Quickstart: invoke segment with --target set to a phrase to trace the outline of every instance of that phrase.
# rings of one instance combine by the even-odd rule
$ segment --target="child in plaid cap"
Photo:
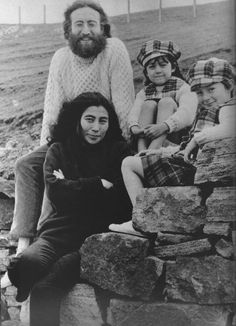
[[[171,41],[150,40],[143,45],[138,55],[137,60],[144,68],[144,75],[146,79],[144,88],[137,94],[135,102],[129,116],[129,124],[131,133],[138,139],[137,146],[139,152],[148,149],[157,149],[170,143],[168,141],[179,144],[180,140],[180,131],[187,127],[191,126],[197,109],[197,98],[195,94],[191,92],[189,85],[185,82],[179,70],[177,62],[181,54],[178,46]]]
[[[190,185],[194,183],[194,176],[196,169],[193,164],[196,156],[196,149],[201,148],[206,142],[227,137],[235,137],[235,119],[236,99],[234,96],[235,74],[232,66],[225,60],[215,58],[211,58],[207,60],[201,60],[192,65],[188,72],[187,77],[192,91],[196,92],[199,104],[196,116],[189,134],[189,138],[176,147],[175,153],[166,157],[157,150],[142,157],[129,157],[125,158],[122,164],[122,171],[125,184],[133,206],[135,205],[137,195],[143,187],[173,186],[182,185]],[[109,227],[112,231],[129,233],[143,236],[141,232],[136,231],[133,227],[132,221],[120,224],[114,224]]]

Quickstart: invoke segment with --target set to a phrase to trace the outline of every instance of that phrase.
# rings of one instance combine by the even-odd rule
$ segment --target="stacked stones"
[[[130,235],[115,233],[107,233],[94,235],[86,239],[81,249],[81,277],[92,285],[78,284],[66,298],[62,306],[62,325],[81,326],[102,325],[102,320],[113,326],[211,326],[229,326],[234,324],[233,318],[235,299],[235,280],[232,235],[232,227],[235,220],[236,205],[235,170],[236,155],[234,139],[224,139],[206,144],[198,156],[197,170],[194,186],[174,187],[164,187],[144,189],[138,198],[136,207],[133,212],[133,221],[136,226],[143,231],[151,235],[148,239]],[[97,288],[107,291],[102,294],[97,293]]]
[[[9,262],[9,256],[15,252],[16,243],[10,242],[8,238],[9,229],[12,222],[14,203],[14,181],[10,180],[6,180],[5,178],[0,178],[0,272],[1,276],[5,273],[6,269]],[[19,320],[20,316],[20,304],[15,301],[16,289],[12,286],[1,290],[1,321],[8,319],[15,320]]]

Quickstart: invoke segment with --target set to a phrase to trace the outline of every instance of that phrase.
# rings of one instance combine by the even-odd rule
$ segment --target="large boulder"
[[[200,184],[208,182],[211,182],[224,185],[232,185],[235,183],[236,173],[235,163],[236,159],[236,138],[224,138],[224,139],[212,141],[205,144],[201,151],[199,153],[197,157],[196,166],[197,170],[195,176],[195,184]]]
[[[164,303],[158,302],[148,303],[137,301],[122,300],[112,299],[110,307],[110,324],[113,326],[142,326],[146,325],[151,326],[221,326],[227,326],[227,322],[230,312],[230,308],[226,307],[189,304],[171,303]]]
[[[235,285],[232,279],[234,274],[234,266],[233,261],[228,260],[218,256],[206,256],[202,257],[177,257],[176,262],[168,262],[166,268],[166,285],[165,292],[168,300],[180,300],[184,302],[189,302],[203,304],[224,304],[233,303],[235,299]]]
[[[136,204],[133,210],[133,215],[132,219],[137,228],[145,232],[155,233],[162,232],[167,232],[185,234],[195,233],[202,229],[203,225],[205,224],[206,212],[206,207],[203,199],[205,196],[199,188],[194,186],[178,186],[176,187],[163,187],[143,189],[141,193],[137,198]]]
[[[148,240],[140,237],[115,233],[104,233],[93,235],[86,239],[80,250],[81,254],[81,277],[92,283],[97,285],[104,289],[106,289],[121,295],[125,295],[131,297],[139,297],[143,299],[148,299],[151,295],[157,284],[159,278],[162,274],[163,268],[163,261],[155,257],[148,256],[149,242]]]

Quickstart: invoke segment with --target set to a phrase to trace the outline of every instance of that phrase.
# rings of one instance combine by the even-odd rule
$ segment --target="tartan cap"
[[[143,66],[144,66],[144,68],[148,61],[149,61],[160,56],[167,55],[173,58],[174,62],[178,60],[181,54],[181,53],[177,45],[171,41],[150,40],[143,44],[141,49],[137,57],[138,62]]]
[[[207,60],[200,60],[193,64],[190,68],[186,76],[187,80],[191,87],[192,92],[193,91],[200,87],[205,86],[212,83],[222,82],[224,81],[230,83],[234,83],[235,79],[235,75],[234,68],[225,60],[213,57]]]

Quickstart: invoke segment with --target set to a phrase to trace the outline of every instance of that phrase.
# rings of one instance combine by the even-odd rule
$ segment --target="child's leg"
[[[163,122],[169,118],[176,110],[177,109],[177,105],[175,101],[171,98],[170,97],[166,97],[166,98],[161,99],[158,104],[158,112],[157,116],[156,123],[159,124]],[[164,133],[164,134],[153,140],[150,144],[148,148],[151,149],[158,149],[162,147],[165,140],[167,136],[167,133]]]
[[[133,206],[134,206],[136,202],[136,198],[140,191],[143,187],[143,184],[141,180],[144,176],[142,164],[141,159],[140,157],[127,157],[123,160],[122,165],[122,173],[125,185]],[[109,229],[112,231],[130,234],[132,235],[144,237],[144,234],[134,229],[132,222],[132,220],[129,221],[121,224],[113,224],[109,225]]]
[[[150,101],[145,101],[142,107],[142,110],[140,115],[139,122],[140,126],[143,127],[147,126],[149,124],[153,124],[155,120],[157,108],[157,104],[155,101],[149,100]],[[139,151],[147,149],[148,146],[146,138],[141,136],[141,137],[138,138],[138,143],[137,145],[138,153]]]
[[[131,201],[133,206],[134,206],[136,202],[136,198],[140,191],[143,187],[142,179],[144,176],[142,163],[140,157],[136,157],[130,156],[131,157],[127,157],[123,160],[121,169],[125,185]]]

